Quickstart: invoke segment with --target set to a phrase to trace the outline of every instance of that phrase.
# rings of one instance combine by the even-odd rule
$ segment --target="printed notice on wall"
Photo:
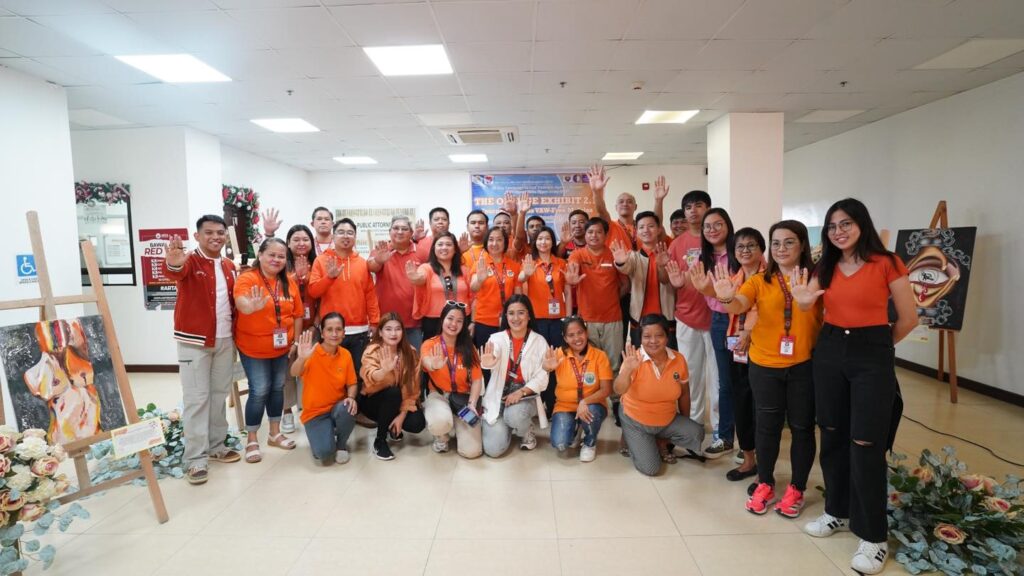
[[[188,231],[184,228],[172,229],[140,229],[139,234],[145,308],[149,310],[173,310],[176,304],[177,290],[176,283],[164,274],[164,262],[168,243],[176,235],[184,240],[188,238]]]
[[[370,237],[374,243],[389,240],[390,236],[391,218],[401,215],[409,217],[411,223],[416,224],[416,210],[412,207],[363,207],[361,208],[348,208],[335,210],[335,222],[342,218],[349,218],[356,224],[357,230],[355,252],[368,258],[371,247],[369,243]]]
[[[157,418],[150,418],[124,427],[112,430],[111,435],[112,446],[115,458],[119,459],[144,450],[150,449],[165,443],[161,419]]]

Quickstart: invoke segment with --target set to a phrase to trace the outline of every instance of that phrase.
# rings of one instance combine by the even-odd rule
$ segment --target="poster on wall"
[[[349,218],[356,224],[357,230],[355,251],[364,257],[368,257],[371,248],[368,242],[368,231],[374,243],[383,240],[389,240],[389,235],[392,217],[400,215],[408,216],[412,225],[417,221],[416,209],[412,207],[363,207],[359,208],[335,209],[335,222],[342,218]]]
[[[176,304],[177,290],[175,282],[166,276],[163,271],[167,244],[176,235],[184,239],[188,239],[188,230],[184,228],[173,228],[171,229],[139,229],[139,237],[141,248],[141,259],[144,294],[144,304],[146,310],[173,310]]]
[[[50,442],[61,444],[85,438],[126,425],[123,404],[115,376],[101,316],[84,317],[0,327],[0,355],[7,379],[9,393],[19,429],[38,428],[46,430]]]
[[[961,330],[971,270],[977,227],[961,227],[942,229],[901,230],[897,234],[896,252],[906,264],[915,299],[920,323],[935,329]]]
[[[472,174],[471,179],[473,209],[483,210],[491,220],[501,208],[506,193],[510,193],[517,198],[528,192],[532,205],[529,215],[539,215],[559,236],[563,224],[572,210],[581,209],[590,214],[594,214],[594,201],[586,173],[552,173],[550,174]]]

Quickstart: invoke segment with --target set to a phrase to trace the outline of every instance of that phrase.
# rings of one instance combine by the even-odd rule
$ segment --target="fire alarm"
[[[647,182],[643,182],[642,185],[642,190],[644,191],[648,191],[650,188],[650,184]]]

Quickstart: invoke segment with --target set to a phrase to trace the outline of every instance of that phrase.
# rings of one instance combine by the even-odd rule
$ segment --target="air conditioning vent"
[[[518,143],[518,129],[514,127],[503,127],[499,128],[450,128],[440,129],[447,143],[454,145],[465,145],[514,143]]]

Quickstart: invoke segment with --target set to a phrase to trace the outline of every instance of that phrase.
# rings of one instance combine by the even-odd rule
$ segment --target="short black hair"
[[[540,221],[542,226],[546,226],[546,222],[543,217],[542,217],[538,215],[533,215],[529,217],[528,217],[526,221],[527,226],[530,222],[535,221]]]
[[[431,209],[428,215],[428,219],[432,219],[432,218],[435,213],[442,212],[450,221],[450,215],[447,209],[443,207],[436,207]]]
[[[672,222],[678,220],[686,220],[685,210],[681,208],[676,210],[671,213],[669,221]]]
[[[661,220],[655,212],[651,211],[643,211],[635,216],[634,222],[638,225],[641,220],[645,218],[653,218],[657,226],[661,226]]]
[[[342,324],[342,328],[346,327],[345,326],[345,321],[343,316],[339,312],[336,311],[327,313],[321,320],[319,325],[323,326],[329,319],[336,319],[340,320]]]
[[[681,201],[681,208],[685,209],[688,204],[699,202],[703,202],[708,208],[712,208],[712,204],[710,196],[706,191],[700,190],[692,190],[684,195]]]
[[[202,216],[197,220],[196,225],[196,231],[200,230],[205,223],[210,222],[221,225],[226,229],[227,225],[225,221],[222,217],[215,215],[211,214],[207,214]]]
[[[580,215],[589,220],[590,216],[586,211],[579,209],[575,209],[569,213],[568,220],[571,220],[573,216]]]
[[[485,219],[485,224],[489,223],[490,219],[486,213],[482,210],[478,209],[475,209],[468,213],[466,220],[467,224],[472,216],[477,214],[482,215]]]
[[[337,221],[333,226],[332,230],[336,232],[339,226],[346,224],[351,225],[354,231],[358,229],[354,221],[349,218],[345,217]]]
[[[737,241],[740,238],[749,238],[754,240],[757,244],[763,253],[766,249],[766,244],[765,239],[761,233],[757,229],[750,227],[745,227],[736,231],[734,236]]]
[[[667,337],[670,329],[669,321],[661,314],[647,314],[649,315],[642,316],[639,321],[639,328],[641,333],[645,327],[653,325],[660,326]]]
[[[607,234],[609,230],[609,225],[607,221],[602,218],[596,216],[588,219],[585,229],[589,229],[592,226],[597,225],[601,226],[605,234]]]
[[[327,212],[331,218],[332,223],[334,219],[334,215],[332,211],[326,207],[322,206],[317,206],[313,211],[311,215],[311,221],[315,220],[317,212],[323,211]]]

